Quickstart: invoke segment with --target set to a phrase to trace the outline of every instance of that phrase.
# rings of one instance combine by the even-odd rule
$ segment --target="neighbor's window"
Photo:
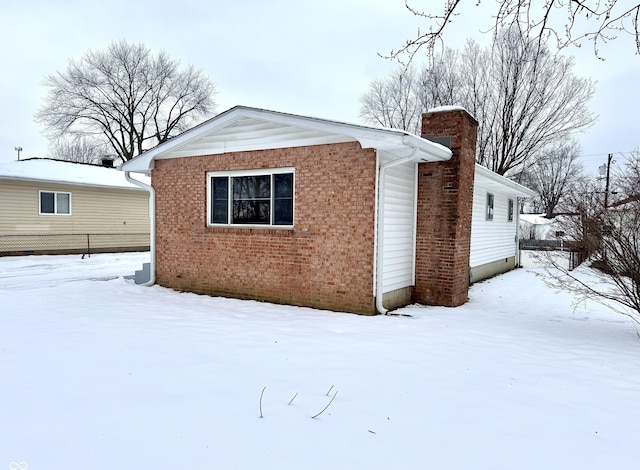
[[[39,214],[48,214],[71,215],[71,193],[65,192],[39,191]]]
[[[514,203],[513,199],[508,199],[508,220],[509,222],[513,221],[514,215]]]
[[[491,193],[487,193],[486,202],[486,220],[493,220],[494,210],[494,195]]]
[[[259,170],[247,172],[213,172],[208,174],[209,214],[208,224],[243,225],[293,226],[293,214],[294,174],[293,169],[276,169],[274,170]]]

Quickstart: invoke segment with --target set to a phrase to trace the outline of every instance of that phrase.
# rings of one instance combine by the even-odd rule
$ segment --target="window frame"
[[[281,168],[256,169],[248,170],[210,171],[206,173],[207,197],[207,202],[206,227],[212,227],[256,228],[269,229],[291,229],[294,227],[295,215],[295,181],[296,183],[295,170],[293,167],[285,167]],[[232,223],[233,211],[233,178],[251,177],[270,176],[269,223]],[[274,188],[274,175],[279,175],[283,174],[292,174],[292,224],[274,224],[275,213],[274,208],[274,202],[276,198],[276,192]],[[227,177],[227,223],[216,222],[212,222],[213,210],[213,178],[223,178]]]
[[[509,222],[513,222],[514,220],[514,209],[515,205],[513,197],[508,199],[507,216],[508,214],[507,221]]]
[[[67,191],[42,190],[38,190],[38,201],[39,215],[48,216],[72,216],[72,193]],[[43,212],[42,207],[42,197],[43,193],[53,194],[53,212]],[[69,212],[59,212],[58,203],[58,195],[68,195],[68,204]]]
[[[494,219],[495,203],[495,197],[493,193],[488,192],[486,193],[485,210],[485,220],[489,221],[493,221]]]

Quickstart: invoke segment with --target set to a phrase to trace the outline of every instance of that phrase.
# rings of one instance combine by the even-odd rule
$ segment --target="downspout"
[[[379,174],[378,209],[377,244],[376,265],[376,309],[379,314],[387,314],[388,310],[383,307],[383,262],[384,240],[383,231],[384,233],[384,207],[386,179],[386,171],[392,167],[410,162],[413,160],[418,149],[414,147],[409,155],[401,159],[388,162],[380,166]]]
[[[514,208],[516,215],[515,219],[516,225],[516,238],[515,242],[516,248],[516,253],[515,266],[516,268],[521,267],[520,258],[521,260],[520,240],[521,236],[520,227],[520,210],[521,198],[516,196],[516,207]]]
[[[156,249],[155,242],[156,235],[155,234],[155,192],[153,187],[131,177],[129,171],[125,171],[125,179],[129,182],[149,192],[149,205],[150,227],[150,280],[140,285],[149,286],[154,284],[156,279],[155,258]]]

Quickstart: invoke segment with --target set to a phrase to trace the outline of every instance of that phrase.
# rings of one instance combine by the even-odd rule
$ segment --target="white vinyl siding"
[[[513,221],[509,221],[509,199],[515,200],[513,195],[498,190],[494,187],[489,190],[485,184],[486,180],[477,171],[474,186],[471,241],[470,267],[475,267],[495,261],[515,256],[516,252],[516,225]],[[492,220],[487,220],[487,193],[493,194],[493,215]]]
[[[386,185],[384,197],[384,213],[383,276],[383,292],[390,292],[394,290],[414,285],[415,257],[415,217],[416,166],[413,162],[389,168],[386,172]]]

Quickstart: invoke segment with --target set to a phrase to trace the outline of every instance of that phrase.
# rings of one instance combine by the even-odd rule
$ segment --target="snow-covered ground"
[[[457,309],[413,306],[398,311],[409,316],[368,317],[181,293],[155,286],[146,288],[121,278],[139,268],[149,254],[100,254],[84,260],[77,256],[0,257],[0,469],[461,469],[637,469],[640,463],[640,342],[631,321],[591,303],[574,311],[570,294],[551,291],[535,273],[543,271],[527,258],[524,268],[471,287],[469,303]]]

